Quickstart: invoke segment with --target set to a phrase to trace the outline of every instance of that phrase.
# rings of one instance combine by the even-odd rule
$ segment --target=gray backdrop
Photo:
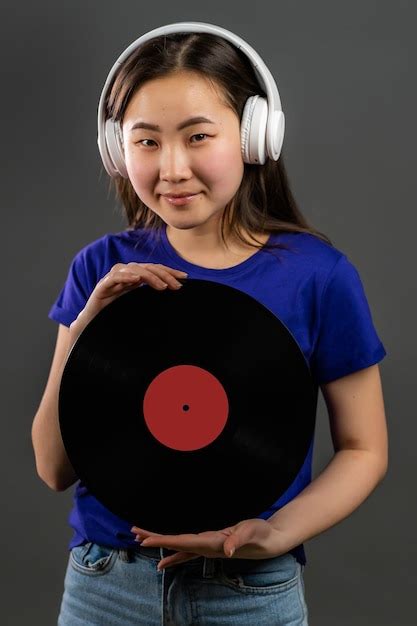
[[[84,2],[2,2],[1,38],[2,56],[1,70],[3,135],[2,184],[2,382],[1,443],[2,506],[1,551],[3,561],[1,622],[8,626],[56,624],[72,530],[67,524],[74,486],[64,493],[53,493],[37,476],[29,431],[45,386],[59,327],[46,316],[65,280],[71,259],[81,247],[106,233],[126,227],[113,197],[108,194],[108,181],[97,150],[96,106],[107,74],[120,52],[141,34],[160,25],[183,20],[209,21],[236,32],[258,50],[277,80],[286,117],[285,158],[295,196],[306,216],[352,259],[363,280],[377,330],[389,354],[380,364],[390,439],[390,466],[386,478],[353,515],[305,544],[308,562],[304,575],[311,626],[410,626],[415,623],[415,462],[415,364],[416,340],[415,239],[416,235],[415,150],[415,38],[416,8],[408,1],[353,0],[348,3],[316,0],[247,3],[210,1],[207,11],[186,0],[149,7],[136,1]],[[314,476],[325,467],[333,454],[324,400],[320,395],[314,462]]]

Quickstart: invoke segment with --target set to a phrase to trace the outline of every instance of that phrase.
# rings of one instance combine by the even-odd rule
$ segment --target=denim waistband
[[[142,546],[138,545],[134,546],[128,548],[127,550],[133,553],[139,553],[150,558],[159,559],[161,558],[161,549],[163,552],[162,557],[170,556],[174,554],[178,551],[165,548],[154,547]]]
[[[165,548],[141,546],[137,546],[125,549],[119,549],[119,553],[122,560],[130,561],[131,555],[138,553],[158,561],[168,556],[175,554],[178,551]],[[220,559],[208,558],[201,555],[200,557],[183,563],[180,565],[193,569],[201,569],[204,578],[211,578],[217,575],[221,568]]]
[[[213,574],[219,571],[226,573],[247,572],[260,568],[264,571],[274,571],[276,568],[284,566],[287,561],[296,557],[289,552],[278,556],[266,559],[242,559],[235,557],[231,558],[223,557],[217,557],[211,558],[202,556],[180,564],[195,569],[203,567],[203,572],[209,575]],[[138,553],[158,561],[177,552],[166,548],[141,546],[139,545],[120,551],[124,554],[120,555],[126,560],[129,560],[129,554]]]

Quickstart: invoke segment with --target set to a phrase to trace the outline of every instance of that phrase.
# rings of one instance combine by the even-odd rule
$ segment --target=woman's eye
[[[149,139],[143,139],[136,142],[134,143],[138,144],[142,144],[146,146],[144,147],[149,147],[149,144],[145,144],[142,142],[153,142],[154,144],[153,140]],[[199,134],[195,134],[190,138],[199,137],[208,137],[208,135],[204,133],[197,133]],[[201,143],[201,141],[197,141],[197,143]]]
[[[154,140],[146,139],[142,139],[144,140],[140,140],[134,143],[137,144],[143,144],[143,142],[150,141],[152,142]]]
[[[208,135],[203,133],[199,133],[192,136],[193,137],[197,137],[202,136],[207,137]]]

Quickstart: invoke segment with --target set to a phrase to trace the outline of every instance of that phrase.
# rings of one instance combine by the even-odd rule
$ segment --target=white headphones
[[[127,179],[128,175],[125,163],[123,149],[122,129],[119,121],[105,120],[104,102],[106,97],[107,90],[117,69],[128,56],[138,47],[146,41],[158,36],[174,33],[197,32],[204,32],[221,36],[232,43],[246,54],[253,66],[259,80],[267,95],[267,100],[258,94],[247,99],[243,112],[241,123],[241,144],[242,156],[245,163],[256,164],[264,164],[267,157],[277,161],[281,151],[284,136],[285,120],[277,85],[271,73],[257,52],[245,41],[230,31],[212,24],[197,22],[179,22],[156,28],[143,35],[131,43],[119,57],[111,69],[104,85],[98,105],[98,147],[106,170],[111,177],[121,176]]]

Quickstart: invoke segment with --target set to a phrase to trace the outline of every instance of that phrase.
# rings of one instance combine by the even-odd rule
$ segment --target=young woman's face
[[[195,228],[198,233],[207,232],[218,224],[226,204],[233,198],[241,183],[244,167],[240,143],[240,124],[238,115],[223,103],[211,84],[196,72],[182,72],[178,74],[148,81],[131,98],[123,119],[123,135],[126,165],[130,181],[140,199],[166,223],[174,228],[185,229]],[[185,192],[196,194],[189,203],[177,206],[167,200],[163,194],[181,194]],[[206,117],[209,121],[197,121],[180,129],[180,126],[192,117]],[[160,126],[160,130],[136,127],[140,123]]]

